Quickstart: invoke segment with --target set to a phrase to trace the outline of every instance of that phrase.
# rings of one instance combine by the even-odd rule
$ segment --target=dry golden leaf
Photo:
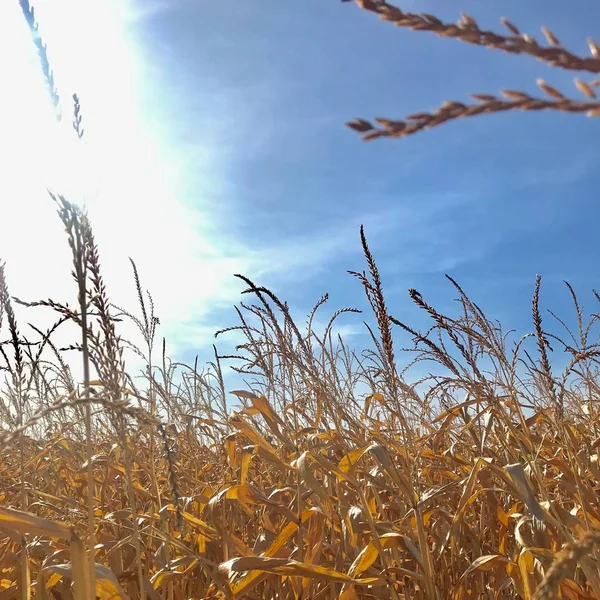
[[[360,458],[369,450],[369,446],[363,446],[362,448],[358,448],[351,451],[345,456],[341,460],[338,464],[340,471],[344,473],[349,473],[354,467]]]
[[[257,490],[247,484],[241,484],[228,487],[215,495],[209,502],[209,506],[213,507],[219,502],[223,500],[236,500],[248,514],[252,514],[251,506],[257,504],[262,504],[270,506],[285,515],[289,520],[296,520],[296,515],[285,506],[280,505],[264,496]]]
[[[204,521],[196,517],[189,512],[183,511],[182,514],[183,519],[189,523],[198,526],[203,535],[204,535],[210,539],[215,539],[215,536],[218,536],[218,532],[214,528]]]
[[[367,415],[371,406],[372,401],[377,401],[380,405],[385,406],[385,400],[383,395],[379,393],[368,394],[365,398],[365,407],[364,411]]]
[[[524,596],[524,600],[532,600],[536,587],[536,583],[534,577],[534,570],[535,560],[533,554],[527,549],[522,549],[520,553],[517,561],[523,587]]]
[[[47,520],[32,514],[14,509],[0,507],[0,528],[13,531],[20,535],[29,534],[65,539],[70,539],[73,532],[73,527],[64,523]]]
[[[96,596],[103,600],[129,600],[129,597],[123,589],[113,572],[107,567],[101,564],[96,563],[94,568],[96,580],[95,584]],[[69,580],[73,580],[74,573],[72,564],[59,564],[45,567],[42,571],[44,574],[49,573],[53,574],[50,579],[46,582],[46,589],[50,589],[63,577]]]
[[[291,538],[298,530],[298,524],[295,522],[290,522],[282,529],[263,556],[268,558],[274,556],[280,552]],[[264,578],[264,573],[255,570],[249,572],[236,583],[232,589],[235,597],[245,595]],[[301,521],[304,523],[312,516],[313,510],[305,510],[302,515]]]
[[[560,582],[559,588],[561,596],[567,600],[591,600],[592,596],[571,579],[565,579]]]
[[[18,591],[18,586],[15,584],[0,591],[0,600],[13,600],[17,597]],[[42,598],[41,600],[46,600]]]
[[[462,581],[469,575],[474,572],[486,572],[508,564],[515,564],[505,556],[496,554],[489,555],[486,555],[476,558],[462,575],[460,579]]]
[[[324,473],[335,475],[340,481],[345,481],[349,482],[353,485],[357,485],[356,481],[350,473],[346,473],[339,468],[336,464],[330,461],[324,457],[319,453],[314,453],[316,454],[311,454],[311,458],[320,465]]]
[[[235,558],[219,565],[219,570],[225,574],[240,572],[257,571],[279,575],[305,577],[326,581],[342,583],[351,583],[357,585],[384,585],[386,580],[376,577],[361,579],[356,579],[344,573],[328,568],[287,559],[248,556],[248,557]]]
[[[246,447],[242,449],[241,457],[240,474],[240,483],[244,484],[247,482],[250,463],[252,458],[254,454],[254,447]]]
[[[237,471],[238,466],[237,449],[236,440],[237,434],[230,434],[223,439],[223,445],[226,451],[229,465],[233,472]]]
[[[547,514],[540,505],[537,500],[530,487],[521,463],[516,463],[511,465],[507,465],[504,470],[508,475],[516,490],[520,499],[524,502],[531,512],[532,515],[544,523],[548,521]]]
[[[321,483],[317,480],[312,471],[309,458],[310,454],[309,451],[304,451],[296,461],[296,465],[302,481],[306,486],[316,494],[323,503],[328,503],[330,499],[330,494],[325,489]]]
[[[158,590],[160,586],[173,580],[174,579],[183,575],[183,573],[178,571],[170,571],[165,569],[160,571],[153,576],[150,580],[154,589],[154,590]]]
[[[453,530],[457,526],[463,517],[464,512],[469,503],[469,501],[472,497],[477,483],[480,470],[487,464],[482,458],[477,458],[474,465],[464,486],[462,494],[457,507],[455,515],[453,519]]]
[[[415,503],[419,500],[415,492],[409,479],[399,472],[391,458],[390,454],[387,448],[379,444],[374,443],[369,446],[368,450],[387,473],[398,487],[405,495],[409,503]]]
[[[379,551],[375,543],[372,540],[368,545],[363,548],[354,561],[348,570],[348,574],[353,577],[359,575],[370,567],[375,561],[379,555]],[[391,532],[377,538],[382,549],[402,546],[407,547],[406,541],[407,537],[399,533]],[[416,549],[418,557],[417,561],[421,562],[420,552]]]
[[[269,421],[277,422],[281,425],[285,425],[279,416],[272,407],[268,401],[264,396],[254,396],[250,399],[254,407],[259,410],[262,415]]]
[[[293,470],[291,466],[284,461],[277,453],[275,448],[249,423],[238,413],[234,413],[229,422],[251,441],[265,451],[268,456],[277,464],[289,470]]]

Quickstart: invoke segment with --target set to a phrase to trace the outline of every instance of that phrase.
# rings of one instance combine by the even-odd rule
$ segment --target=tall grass
[[[216,354],[208,369],[176,363],[156,351],[158,317],[135,264],[131,261],[139,305],[136,311],[113,306],[102,278],[100,253],[85,211],[52,193],[72,254],[77,308],[53,299],[25,302],[11,296],[4,266],[0,264],[0,355],[5,378],[0,393],[0,531],[0,598],[124,598],[389,599],[506,598],[600,597],[600,564],[596,553],[600,532],[600,446],[598,313],[586,315],[572,286],[566,285],[574,306],[575,324],[549,312],[564,334],[549,329],[542,307],[541,277],[532,283],[532,329],[516,337],[488,317],[450,276],[447,287],[459,300],[455,314],[443,314],[412,288],[407,296],[430,320],[429,328],[421,332],[392,315],[384,294],[385,286],[363,228],[360,233],[366,268],[349,272],[362,288],[373,313],[364,317],[372,345],[360,353],[335,334],[337,317],[360,312],[346,307],[333,312],[322,334],[315,332],[314,320],[329,298],[320,298],[303,326],[296,322],[284,300],[241,274],[247,300],[235,307],[238,324],[216,333],[234,332],[242,339],[229,355]],[[550,47],[542,47],[506,21],[510,37],[480,31],[472,18],[464,15],[457,26],[445,25],[430,15],[412,15],[379,0],[357,0],[358,5],[396,23],[507,51],[528,54],[564,68],[600,69],[596,58],[581,60],[563,49],[552,32],[544,31]],[[14,312],[14,303],[54,310],[57,322],[46,332],[32,326],[37,339],[25,337]],[[416,117],[403,127],[378,120],[385,135],[399,136],[445,121],[450,113]],[[123,358],[128,347],[145,360],[144,380],[137,385]],[[247,384],[228,401],[223,369],[227,361]],[[56,347],[52,338],[67,322],[76,325],[81,335],[67,348]],[[119,337],[119,321],[130,318],[139,328],[143,345]],[[64,353],[77,350],[83,362],[83,381],[75,381]],[[594,104],[554,99],[551,106],[563,111]],[[74,95],[74,130],[83,137],[80,99]],[[53,101],[58,98],[45,55],[40,56]],[[570,357],[563,369],[552,363],[554,347]],[[22,1],[23,11],[40,41],[31,6]],[[548,108],[546,101],[518,99],[522,107]],[[430,375],[415,379],[413,367],[425,365]],[[363,120],[350,125],[374,138]],[[453,105],[451,115],[478,113]],[[577,86],[593,97],[592,83]],[[483,105],[504,106],[488,97]]]

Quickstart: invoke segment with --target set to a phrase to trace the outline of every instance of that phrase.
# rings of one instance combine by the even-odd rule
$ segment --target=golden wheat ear
[[[563,47],[557,36],[546,27],[540,28],[547,44],[541,44],[531,35],[523,33],[508,19],[503,18],[502,22],[510,35],[502,35],[480,28],[475,19],[464,12],[456,23],[444,23],[432,14],[405,12],[398,7],[381,0],[355,0],[356,4],[364,10],[378,15],[382,20],[390,22],[397,26],[417,31],[425,31],[464,42],[512,54],[531,56],[553,67],[568,70],[585,71],[589,73],[600,73],[600,48],[594,40],[587,39],[591,57],[580,57]],[[455,101],[447,101],[434,111],[416,113],[401,120],[380,117],[374,119],[376,126],[361,117],[345,123],[349,128],[361,134],[366,141],[384,137],[393,138],[406,137],[456,119],[486,114],[519,110],[528,111],[552,111],[572,113],[584,113],[592,117],[600,116],[600,102],[596,101],[595,87],[600,83],[598,79],[588,82],[576,77],[575,86],[586,98],[585,102],[571,99],[539,79],[537,84],[549,98],[536,98],[522,91],[502,90],[502,98],[489,94],[471,94],[477,103],[471,104]]]
[[[351,129],[361,134],[363,140],[367,141],[383,137],[398,138],[405,137],[459,119],[489,114],[513,111],[550,111],[585,114],[590,117],[600,117],[600,101],[596,100],[596,94],[591,85],[579,79],[575,80],[576,87],[589,99],[585,101],[570,99],[557,90],[540,79],[537,86],[550,98],[533,97],[524,92],[511,90],[502,90],[502,98],[489,94],[471,94],[478,103],[468,104],[456,101],[447,101],[431,113],[427,112],[414,113],[400,120],[378,117],[374,119],[377,125],[360,118],[345,123]]]
[[[402,28],[433,33],[441,37],[455,39],[473,45],[481,46],[507,53],[531,56],[551,66],[563,69],[593,73],[600,73],[600,49],[592,38],[587,39],[591,57],[581,57],[564,48],[555,34],[546,27],[540,27],[547,44],[542,46],[533,36],[522,32],[506,18],[500,20],[511,35],[503,35],[487,30],[482,30],[472,16],[463,13],[456,23],[445,23],[433,15],[426,13],[414,13],[403,11],[398,7],[381,0],[355,0],[356,4],[364,10],[378,15],[381,19]]]

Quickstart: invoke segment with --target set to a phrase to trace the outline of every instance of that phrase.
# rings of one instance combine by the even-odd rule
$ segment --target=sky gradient
[[[538,77],[578,98],[572,79],[580,74],[555,71],[530,57],[513,56],[424,33],[401,30],[339,0],[263,1],[132,0],[108,1],[40,0],[35,5],[67,116],[61,126],[54,123],[29,34],[16,0],[0,8],[0,48],[8,93],[2,99],[0,148],[13,162],[0,184],[4,200],[0,255],[6,262],[12,293],[30,299],[51,296],[74,299],[67,246],[45,186],[86,202],[95,229],[111,298],[122,305],[136,306],[128,256],[137,261],[143,285],[151,290],[171,349],[177,358],[191,361],[196,353],[208,357],[214,330],[236,323],[232,307],[244,286],[232,276],[239,271],[289,301],[295,315],[305,315],[323,293],[330,292],[329,313],[342,306],[366,307],[360,286],[346,271],[364,269],[358,230],[363,223],[382,275],[391,314],[422,327],[425,323],[406,293],[413,287],[440,310],[452,310],[456,293],[442,275],[452,275],[489,315],[521,333],[530,330],[530,304],[536,273],[543,275],[542,306],[572,318],[565,278],[576,288],[589,311],[597,310],[591,289],[598,286],[597,216],[598,163],[597,121],[578,115],[516,113],[484,116],[448,124],[404,139],[365,143],[343,123],[355,117],[397,117],[438,107],[445,100],[467,101],[469,93],[497,93],[504,88],[541,95],[535,83]],[[484,27],[502,32],[502,15],[541,40],[540,25],[548,26],[574,53],[588,55],[586,36],[600,37],[589,25],[600,22],[600,7],[590,0],[573,5],[552,0],[537,8],[520,2],[399,2],[403,9],[432,13],[446,21],[456,20],[464,9]],[[69,134],[71,93],[80,94],[86,134],[82,145]],[[346,315],[341,322],[348,341],[359,349],[368,343],[358,315]]]

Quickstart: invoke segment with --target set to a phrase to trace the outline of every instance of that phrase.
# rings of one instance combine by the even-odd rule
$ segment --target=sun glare
[[[7,262],[13,288],[25,297],[34,298],[56,293],[61,298],[70,289],[68,248],[47,189],[89,210],[98,237],[107,237],[106,232],[115,226],[115,202],[103,197],[102,190],[129,189],[135,168],[126,168],[137,145],[148,146],[141,138],[141,128],[136,120],[136,74],[134,53],[126,37],[127,1],[79,2],[72,0],[37,0],[32,3],[42,42],[47,45],[47,51],[60,101],[60,121],[51,99],[35,44],[18,0],[0,3],[0,52],[5,90],[0,97],[0,156],[9,161],[9,168],[1,170],[0,189],[3,199],[3,223],[13,223],[12,227],[1,226],[0,259]],[[80,97],[84,134],[81,141],[73,128],[74,93]],[[119,197],[121,214],[138,200],[134,194]],[[118,252],[126,262],[128,248],[108,249],[106,254]]]
[[[11,160],[7,176],[0,178],[1,197],[10,199],[10,206],[3,213],[3,221],[16,224],[0,234],[0,259],[7,262],[9,280],[19,295],[33,300],[54,294],[59,298],[72,297],[68,247],[46,188],[65,196],[70,201],[87,207],[100,250],[103,272],[112,300],[134,310],[137,303],[128,256],[135,258],[146,287],[152,290],[165,331],[201,314],[208,302],[232,285],[230,273],[244,269],[223,248],[224,242],[209,231],[215,221],[205,214],[201,223],[196,212],[177,199],[182,167],[181,149],[164,139],[149,115],[162,112],[165,100],[153,85],[152,60],[141,52],[142,44],[136,37],[141,21],[161,10],[161,3],[129,0],[107,0],[83,3],[75,0],[32,0],[40,33],[47,50],[61,104],[62,120],[57,122],[32,38],[18,1],[0,2],[0,44],[7,92],[0,95],[0,151]],[[74,92],[80,97],[84,135],[80,141],[72,127]],[[214,168],[205,186],[219,186],[218,174]],[[194,191],[201,196],[205,189]]]

